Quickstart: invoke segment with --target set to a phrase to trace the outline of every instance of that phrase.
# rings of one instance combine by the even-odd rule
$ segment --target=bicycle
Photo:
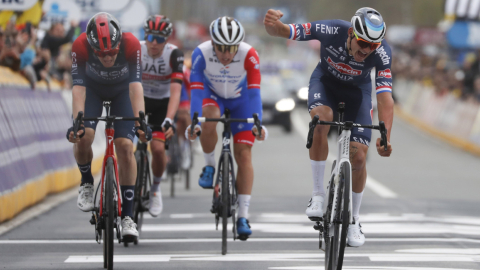
[[[349,224],[352,224],[353,219],[352,214],[352,189],[351,166],[349,158],[350,142],[351,131],[353,127],[359,127],[379,130],[381,134],[381,144],[387,151],[387,131],[383,121],[380,121],[379,125],[365,125],[354,123],[350,121],[343,122],[345,103],[341,102],[338,107],[338,122],[319,121],[319,116],[315,115],[309,125],[309,129],[306,146],[309,150],[313,142],[313,135],[316,125],[328,125],[338,127],[338,131],[339,137],[337,142],[338,146],[338,150],[337,157],[332,166],[331,175],[327,189],[327,206],[323,218],[310,217],[310,219],[316,222],[314,229],[319,231],[319,248],[322,249],[322,235],[325,242],[325,270],[341,270],[342,268],[348,228]]]
[[[236,180],[234,171],[233,160],[230,148],[231,136],[231,132],[230,123],[237,122],[254,123],[261,135],[261,124],[257,113],[253,114],[253,118],[239,119],[230,118],[230,113],[228,109],[225,109],[224,118],[212,118],[198,117],[198,112],[195,112],[192,121],[190,129],[190,135],[193,136],[194,128],[198,123],[209,122],[220,122],[224,124],[224,129],[222,133],[222,140],[223,144],[222,153],[219,159],[217,175],[214,188],[212,203],[211,213],[215,214],[216,229],[218,230],[219,219],[222,218],[222,255],[227,254],[227,232],[228,218],[232,217],[233,226],[232,231],[234,236],[233,239],[236,240],[235,204],[237,200]],[[224,179],[228,179],[228,181],[223,181]],[[239,239],[243,241],[247,239]]]
[[[190,185],[190,169],[192,168],[192,164],[190,161],[190,165],[187,169],[183,167],[183,163],[184,163],[182,150],[179,141],[179,135],[175,132],[171,139],[166,142],[166,148],[168,157],[167,170],[167,179],[170,179],[171,183],[170,190],[170,195],[172,198],[175,197],[175,181],[181,179],[184,175],[185,181],[185,189],[189,191]],[[193,155],[190,150],[190,160],[193,160]],[[185,143],[189,143],[187,140]]]
[[[115,157],[113,141],[114,141],[114,121],[140,121],[142,131],[147,129],[144,120],[145,117],[142,111],[139,112],[140,117],[118,117],[110,115],[110,101],[104,101],[102,105],[106,108],[107,115],[102,117],[84,118],[81,110],[74,121],[73,135],[75,139],[79,129],[84,121],[106,121],[105,131],[106,141],[106,149],[102,167],[102,177],[97,187],[94,198],[94,206],[90,223],[95,226],[95,234],[97,243],[101,244],[103,238],[104,268],[113,269],[113,256],[114,228],[116,231],[116,235],[119,243],[126,241],[122,238],[121,211],[122,203],[121,201],[117,162]],[[100,193],[98,205],[96,199],[100,188]]]

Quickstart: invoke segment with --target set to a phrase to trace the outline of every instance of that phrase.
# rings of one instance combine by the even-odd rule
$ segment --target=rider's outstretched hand
[[[165,118],[164,122],[162,124],[162,130],[165,135],[166,140],[167,139],[170,139],[174,134],[173,123],[172,119],[168,118]]]
[[[265,27],[270,27],[275,26],[276,22],[280,20],[280,18],[282,18],[284,14],[279,10],[277,10],[269,9],[265,15],[263,23],[264,23]]]
[[[139,126],[135,127],[135,133],[138,138],[144,143],[145,143],[151,140],[152,138],[152,132],[151,128],[147,125],[147,131],[145,132],[139,128],[141,127]]]
[[[379,155],[385,157],[389,157],[391,155],[392,151],[392,147],[390,143],[391,142],[387,142],[387,148],[386,152],[384,146],[381,146],[380,144],[381,138],[377,138],[376,145],[377,151]]]

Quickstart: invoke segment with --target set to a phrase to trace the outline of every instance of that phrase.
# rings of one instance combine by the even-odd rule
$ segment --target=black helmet
[[[152,15],[145,20],[143,28],[146,36],[147,35],[149,34],[158,35],[166,38],[170,36],[173,30],[173,25],[170,20],[166,16],[160,15]]]
[[[351,23],[352,27],[356,34],[361,38],[369,42],[374,43],[380,43],[384,39],[386,31],[386,25],[380,13],[374,9],[367,7],[358,9],[353,17],[352,16]]]
[[[116,48],[120,42],[122,35],[122,31],[120,26],[118,22],[111,14],[104,12],[100,12],[93,16],[88,22],[86,32],[87,40],[90,45],[94,50],[102,52],[109,51]]]

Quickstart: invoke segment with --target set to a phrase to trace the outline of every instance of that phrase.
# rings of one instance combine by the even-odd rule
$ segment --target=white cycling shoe
[[[163,210],[163,205],[161,191],[159,186],[158,191],[154,192],[150,191],[149,206],[149,212],[153,217],[157,217]]]
[[[138,238],[139,234],[136,228],[137,226],[132,219],[128,216],[127,216],[122,219],[122,238],[123,238],[125,242],[132,242],[136,239]]]
[[[94,205],[93,200],[94,202],[94,188],[93,184],[86,183],[79,188],[77,201],[77,205],[79,209],[85,212],[91,211],[94,209]]]
[[[350,224],[348,229],[347,238],[347,242],[348,246],[353,247],[358,247],[362,246],[365,242],[365,237],[361,229],[361,226],[359,222],[354,223],[356,224]]]
[[[310,200],[306,210],[306,214],[309,218],[309,219],[313,221],[317,221],[321,220],[322,217],[323,219],[323,208],[324,198],[321,196],[313,196]]]

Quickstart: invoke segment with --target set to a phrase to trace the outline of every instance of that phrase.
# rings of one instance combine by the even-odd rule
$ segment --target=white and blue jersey
[[[370,73],[375,66],[376,71],[375,78],[376,94],[392,92],[392,82],[391,65],[392,59],[391,48],[384,39],[379,47],[362,62],[357,62],[348,52],[347,44],[348,34],[351,23],[343,20],[321,20],[303,24],[290,24],[290,39],[299,41],[314,40],[319,40],[321,44],[320,52],[321,60],[312,74],[309,84],[308,110],[310,111],[318,106],[329,106],[335,113],[339,102],[345,102],[345,111],[344,120],[367,125],[371,124],[373,108],[371,99],[372,85]],[[371,129],[352,128],[351,141],[359,142],[368,146],[371,139]]]
[[[191,98],[191,114],[198,112],[200,116],[202,112],[202,107],[209,106],[218,106],[222,115],[226,107],[230,110],[232,118],[251,118],[253,113],[258,113],[261,120],[262,112],[262,106],[260,94],[260,83],[261,79],[259,58],[255,49],[247,43],[241,42],[239,46],[238,50],[231,63],[225,66],[218,60],[211,41],[206,41],[198,46],[194,51],[192,55],[192,66],[190,78]],[[239,123],[231,125],[235,143],[240,143],[253,144],[254,138],[251,132],[252,124]]]

